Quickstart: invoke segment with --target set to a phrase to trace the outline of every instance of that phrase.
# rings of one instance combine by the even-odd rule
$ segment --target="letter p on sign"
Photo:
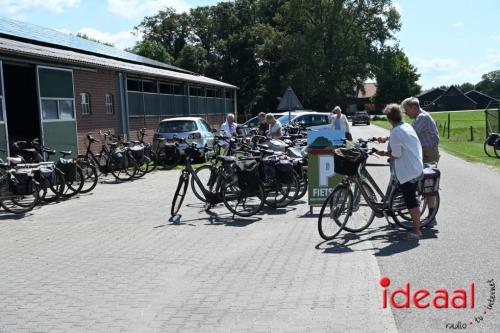
[[[323,156],[319,156],[319,186],[322,187],[328,187],[328,179],[333,176],[335,175],[334,166],[334,157],[329,155],[321,155]]]

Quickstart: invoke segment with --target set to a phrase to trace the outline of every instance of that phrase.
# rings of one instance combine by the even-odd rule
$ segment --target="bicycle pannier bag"
[[[133,156],[136,161],[138,162],[142,162],[144,158],[144,152],[145,154],[144,147],[142,146],[134,146],[130,148]]]
[[[33,191],[33,181],[31,173],[24,171],[17,171],[13,173],[12,182],[12,190],[13,194],[20,195],[28,195],[32,193]]]
[[[293,165],[291,161],[289,160],[281,160],[276,164],[276,168],[279,181],[284,184],[291,184],[293,181]]]
[[[71,182],[75,180],[76,178],[76,172],[77,167],[75,162],[73,160],[60,158],[57,164],[57,168],[63,172],[65,181],[69,181]]]
[[[126,154],[124,150],[120,149],[117,149],[113,152],[112,156],[115,166],[120,169],[126,169],[128,166],[128,159]]]
[[[500,134],[494,133],[492,133],[489,137],[488,136],[487,145],[492,146],[494,146],[496,141],[499,139],[500,139]]]
[[[269,141],[269,149],[274,151],[281,152],[285,152],[288,145],[284,142],[280,140],[273,139]]]
[[[418,190],[424,197],[433,196],[437,195],[439,191],[440,175],[440,169],[430,167],[423,170],[423,175],[422,179],[418,182]]]
[[[355,175],[360,165],[366,158],[360,150],[340,148],[335,150],[334,161],[334,169],[335,173],[342,175],[351,176]]]
[[[236,161],[236,168],[238,180],[238,184],[241,190],[244,191],[253,192],[257,190],[259,182],[260,182],[258,172],[258,163],[254,160],[247,160],[243,161]]]

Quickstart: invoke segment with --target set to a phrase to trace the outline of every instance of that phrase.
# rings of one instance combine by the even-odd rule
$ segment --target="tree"
[[[400,27],[400,16],[389,0],[237,0],[229,2],[221,2],[215,5],[195,8],[188,13],[178,14],[172,9],[166,9],[146,18],[135,28],[145,39],[161,44],[172,58],[172,63],[198,73],[236,85],[240,88],[238,95],[238,109],[248,114],[275,110],[278,103],[276,97],[281,96],[287,85],[292,85],[306,107],[318,110],[330,109],[334,105],[342,105],[347,99],[346,95],[373,74],[386,43],[395,39],[394,34]]]
[[[475,85],[471,83],[467,82],[460,84],[458,87],[461,91],[465,93],[467,92],[475,89]]]
[[[76,33],[76,36],[81,38],[89,40],[95,42],[105,45],[109,46],[114,47],[114,45],[113,43],[105,42],[99,40],[91,37],[84,33],[80,32]]]
[[[477,90],[485,94],[492,96],[500,96],[500,70],[496,70],[483,75],[482,74],[482,78],[480,82],[476,84],[476,90]]]
[[[127,49],[127,51],[146,57],[162,62],[167,63],[171,63],[172,58],[163,45],[155,41],[145,39],[141,41],[136,43],[134,47]]]
[[[417,72],[415,67],[411,65],[408,58],[402,50],[396,47],[392,47],[385,50],[381,53],[378,64],[375,70],[375,74],[377,82],[377,92],[375,98],[375,103],[380,104],[386,104],[394,102],[399,102],[408,97],[417,95],[421,92],[421,87],[417,83],[420,76]]]

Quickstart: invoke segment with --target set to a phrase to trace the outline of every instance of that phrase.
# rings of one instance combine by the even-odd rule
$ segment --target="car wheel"
[[[355,126],[357,124],[354,122],[353,121],[352,126]]]

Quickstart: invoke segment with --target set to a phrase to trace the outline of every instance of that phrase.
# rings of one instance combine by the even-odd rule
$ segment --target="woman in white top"
[[[275,119],[274,115],[270,113],[266,115],[266,123],[269,124],[268,136],[272,139],[281,139],[283,135],[282,134],[282,125],[279,121]]]
[[[404,199],[413,221],[413,229],[409,234],[409,238],[413,239],[417,239],[421,238],[420,221],[420,210],[416,195],[418,180],[422,177],[423,169],[422,149],[418,136],[412,126],[403,122],[403,113],[399,105],[395,104],[390,104],[384,110],[388,120],[393,127],[390,134],[389,141],[390,151],[378,151],[377,154],[381,156],[388,156],[393,162],[394,170],[396,177],[400,184],[400,189],[402,190]]]

